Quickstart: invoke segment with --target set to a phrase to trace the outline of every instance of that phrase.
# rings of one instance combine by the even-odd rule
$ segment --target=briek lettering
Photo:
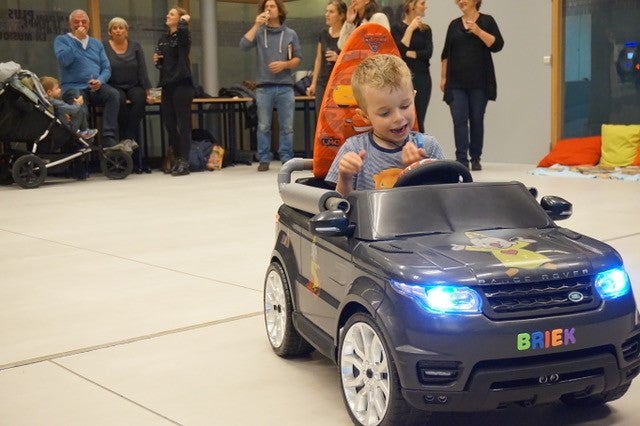
[[[516,338],[517,342],[517,347],[518,351],[545,349],[576,344],[575,332],[575,328],[569,328],[567,329],[556,329],[544,331],[537,331],[530,333],[519,333]]]

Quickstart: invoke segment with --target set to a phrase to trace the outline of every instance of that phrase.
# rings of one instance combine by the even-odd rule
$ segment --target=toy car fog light
[[[479,294],[474,290],[468,287],[448,286],[428,286],[412,285],[391,281],[392,286],[401,293],[415,300],[428,311],[439,313],[479,313],[482,309],[482,300]]]
[[[595,278],[595,287],[600,296],[604,300],[611,300],[626,295],[630,290],[630,282],[627,273],[621,269],[611,269],[597,274]]]

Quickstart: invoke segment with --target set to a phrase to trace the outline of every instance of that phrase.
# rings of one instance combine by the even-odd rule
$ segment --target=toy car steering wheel
[[[456,183],[473,181],[471,174],[467,168],[457,161],[445,160],[423,159],[406,167],[398,177],[394,187],[401,187],[421,185]]]

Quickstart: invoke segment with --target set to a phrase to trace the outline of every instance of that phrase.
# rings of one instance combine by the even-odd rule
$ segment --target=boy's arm
[[[366,155],[366,150],[362,150],[357,153],[352,151],[346,153],[340,158],[338,168],[338,179],[336,183],[336,191],[340,193],[341,195],[346,196],[353,191],[353,179],[362,169],[364,159]]]

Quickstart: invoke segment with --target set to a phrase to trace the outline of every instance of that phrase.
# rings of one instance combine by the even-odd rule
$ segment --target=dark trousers
[[[425,133],[425,127],[424,123],[432,91],[432,82],[430,74],[425,74],[421,75],[413,76],[414,87],[416,91],[415,101],[415,105],[417,116],[419,132]]]
[[[139,137],[140,124],[145,112],[146,100],[146,90],[140,86],[136,86],[128,89],[117,88],[120,99],[120,106],[118,119],[120,139],[132,139],[137,141]],[[127,99],[131,102],[127,104]]]
[[[91,91],[87,89],[82,90],[72,89],[66,90],[63,95],[63,100],[69,103],[73,103],[73,99],[81,94],[83,95],[85,101],[90,105],[103,107],[102,122],[102,130],[101,134],[104,146],[111,146],[115,144],[118,139],[118,119],[120,104],[119,93],[115,88],[107,84],[102,84],[99,90],[95,91]]]
[[[472,89],[468,90],[456,89],[451,89],[452,99],[449,104],[454,126],[454,136],[456,148],[456,160],[466,164],[469,160],[468,155],[472,158],[470,159],[479,161],[482,154],[484,134],[484,125],[483,121],[488,99],[485,91],[481,89]]]
[[[191,133],[192,129],[191,114],[191,107],[195,91],[193,85],[189,82],[185,81],[162,86],[161,105],[161,115],[168,134],[169,144],[172,148],[175,156],[188,161],[191,142]]]

